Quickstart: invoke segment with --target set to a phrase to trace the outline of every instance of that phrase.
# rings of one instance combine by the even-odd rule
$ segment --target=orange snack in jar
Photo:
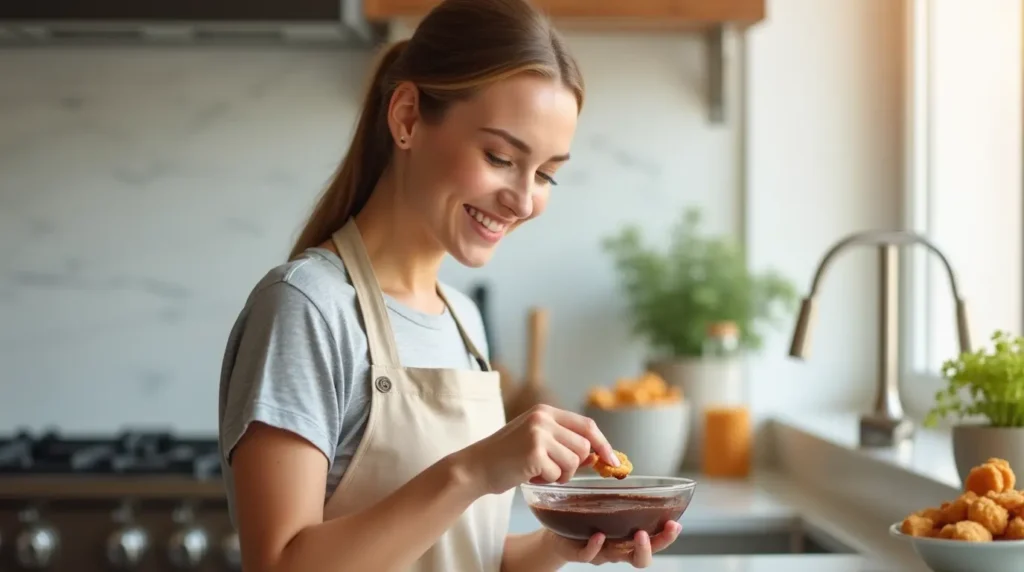
[[[749,475],[752,461],[753,437],[749,410],[744,407],[718,407],[704,410],[704,441],[702,465],[702,471],[706,476],[730,478],[743,478]]]

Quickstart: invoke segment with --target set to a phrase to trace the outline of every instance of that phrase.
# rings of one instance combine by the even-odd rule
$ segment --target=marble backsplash
[[[72,49],[0,50],[0,268],[0,429],[55,426],[69,430],[110,430],[126,424],[163,424],[185,432],[215,430],[217,381],[226,334],[250,288],[269,267],[282,261],[300,223],[346,147],[371,58],[367,53],[260,49]],[[491,265],[478,271],[446,263],[443,278],[462,288],[479,279],[492,283],[498,343],[504,360],[521,373],[525,347],[525,317],[528,306],[542,303],[553,310],[547,374],[566,405],[576,406],[588,386],[631,373],[641,363],[642,349],[630,337],[614,274],[598,242],[625,222],[642,221],[653,231],[667,227],[686,203],[704,205],[712,228],[732,231],[739,227],[735,128],[708,124],[701,98],[701,44],[694,39],[673,37],[572,37],[572,41],[586,73],[589,92],[573,154],[546,215],[503,244]]]

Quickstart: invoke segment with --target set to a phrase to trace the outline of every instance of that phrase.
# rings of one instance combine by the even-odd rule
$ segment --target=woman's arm
[[[243,568],[248,572],[269,572],[367,570],[383,572],[408,568],[435,542],[482,493],[478,493],[465,469],[449,458],[443,459],[373,506],[357,513],[323,522],[324,495],[328,463],[322,452],[295,434],[255,422],[248,429],[234,450],[231,463],[234,476],[236,513],[242,550]]]

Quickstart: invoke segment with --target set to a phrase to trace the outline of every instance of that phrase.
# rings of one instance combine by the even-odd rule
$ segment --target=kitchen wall
[[[215,430],[217,380],[225,336],[249,289],[269,267],[283,260],[294,233],[346,145],[370,59],[365,53],[256,50],[45,49],[0,51],[0,56],[0,282],[0,431],[22,426],[104,431],[128,423],[165,423],[186,431]],[[460,288],[482,279],[493,285],[499,352],[520,373],[524,362],[526,310],[536,303],[553,311],[546,374],[564,405],[578,406],[588,386],[634,373],[643,362],[643,346],[631,338],[615,275],[597,243],[626,222],[642,222],[652,239],[669,226],[686,204],[704,207],[711,230],[745,235],[755,267],[777,267],[804,287],[821,252],[842,232],[896,224],[900,175],[901,17],[891,0],[776,0],[769,5],[769,20],[752,33],[747,44],[749,101],[731,100],[729,124],[708,124],[704,105],[702,43],[691,37],[569,35],[588,80],[588,97],[573,153],[547,213],[505,242],[488,268],[472,271],[447,263],[442,277]],[[784,359],[788,328],[772,339],[752,370],[757,407],[764,413],[779,409],[862,406],[869,395],[874,353],[873,258],[852,256],[837,265],[824,290],[815,356],[803,366]],[[750,140],[742,140],[739,118],[746,109]],[[733,65],[734,85],[743,69]]]

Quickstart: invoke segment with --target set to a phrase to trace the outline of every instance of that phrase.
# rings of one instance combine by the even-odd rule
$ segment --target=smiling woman
[[[567,161],[583,99],[582,77],[556,30],[524,0],[444,0],[423,20],[410,40],[393,45],[384,54],[373,77],[348,152],[303,229],[286,263],[270,270],[251,292],[228,339],[220,383],[220,442],[229,502],[239,534],[245,571],[278,572],[297,570],[552,571],[568,561],[628,560],[641,567],[677,537],[679,524],[670,520],[653,536],[637,531],[631,552],[606,548],[601,533],[579,543],[541,531],[519,536],[507,535],[513,489],[523,482],[567,482],[593,450],[614,467],[619,461],[593,421],[571,412],[542,406],[506,421],[497,374],[490,370],[480,312],[466,296],[438,282],[439,265],[447,254],[469,267],[483,266],[511,230],[544,212],[559,167]]]

